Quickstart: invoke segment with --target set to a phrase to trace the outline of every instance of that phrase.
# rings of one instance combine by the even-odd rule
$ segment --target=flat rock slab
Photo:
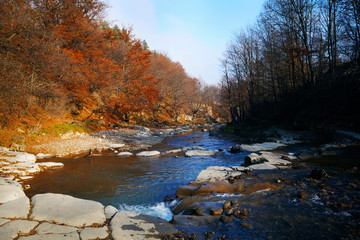
[[[173,226],[163,219],[129,211],[119,211],[113,218],[110,223],[110,227],[112,236],[114,240],[129,240],[152,239],[161,239],[161,236],[166,235],[173,234],[177,232]]]
[[[14,220],[16,221],[11,221],[5,224],[0,227],[0,238],[5,240],[9,239],[13,239],[19,235],[17,234],[27,234],[31,232],[39,223],[35,221],[23,220]]]
[[[10,201],[18,199],[18,198],[26,196],[22,189],[19,187],[15,185],[9,184],[0,184],[0,203],[4,203]]]
[[[39,234],[34,235],[21,237],[16,240],[79,240],[79,234],[76,232],[72,232],[74,233],[68,233],[63,234],[61,233],[55,234],[37,235]]]
[[[242,144],[240,145],[240,149],[243,151],[254,152],[270,150],[273,150],[279,147],[286,146],[285,144],[274,142],[263,142],[265,143],[253,144],[252,145]]]
[[[28,197],[24,196],[19,198],[15,200],[9,201],[1,205],[0,206],[0,217],[3,218],[27,218],[28,215],[30,210],[30,201]]]
[[[214,181],[219,180],[224,180],[231,176],[236,177],[234,176],[242,175],[242,171],[238,171],[232,168],[215,166],[211,166],[206,169],[201,171],[197,177],[195,181],[196,182]]]
[[[118,156],[130,156],[135,155],[133,153],[129,152],[121,152],[116,155]]]
[[[64,167],[64,164],[59,162],[42,162],[37,164],[40,166],[38,167],[46,169],[59,168]]]
[[[216,151],[210,150],[188,150],[190,151],[186,151],[185,154],[186,157],[199,156],[212,156],[216,154]]]
[[[137,153],[136,156],[141,157],[147,157],[156,156],[162,154],[158,151],[144,151]]]
[[[104,207],[101,203],[94,201],[81,199],[66,195],[49,193],[44,194],[39,194],[35,195],[32,199],[34,206],[32,211],[31,218],[41,221],[51,221],[56,223],[79,227],[94,225],[92,224],[103,225],[106,219],[104,212]]]
[[[104,239],[108,237],[109,235],[108,231],[108,227],[106,226],[105,226],[101,228],[85,228],[81,230],[80,235],[81,239],[84,240],[89,240]]]
[[[35,229],[36,233],[40,235],[51,234],[63,234],[77,232],[78,229],[76,227],[64,226],[53,224],[47,222],[43,222],[45,223],[42,223]]]
[[[255,164],[248,167],[251,170],[273,170],[278,169],[278,168],[268,163],[264,163],[260,164]]]
[[[109,144],[108,147],[111,148],[115,148],[113,149],[117,148],[121,148],[125,146],[125,144]]]

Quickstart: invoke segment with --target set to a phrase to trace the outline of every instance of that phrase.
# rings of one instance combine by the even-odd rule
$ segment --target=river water
[[[66,194],[81,198],[99,201],[106,206],[110,204],[119,209],[132,210],[170,220],[173,215],[163,199],[168,195],[173,195],[180,186],[185,185],[194,180],[201,170],[205,169],[209,166],[240,166],[243,162],[245,153],[233,155],[225,151],[209,157],[185,157],[183,152],[172,154],[164,154],[154,157],[120,157],[111,152],[95,155],[85,158],[61,159],[47,159],[43,161],[56,161],[64,163],[64,168],[47,171],[25,182],[31,186],[26,192],[29,197],[36,194],[49,192]],[[232,146],[235,142],[219,139],[202,132],[191,132],[165,139],[163,143],[155,145],[152,149],[162,152],[192,146],[200,146],[212,150],[217,150]]]

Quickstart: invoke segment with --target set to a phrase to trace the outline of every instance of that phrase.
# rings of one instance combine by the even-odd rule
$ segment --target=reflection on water
[[[165,196],[175,194],[177,188],[194,180],[200,171],[214,165],[225,166],[237,166],[243,163],[244,154],[232,155],[226,152],[222,152],[215,156],[209,157],[199,157],[185,158],[182,153],[162,155],[157,157],[142,158],[134,156],[128,157],[120,157],[116,156],[112,153],[108,153],[98,156],[92,156],[88,158],[62,159],[46,159],[46,161],[59,161],[63,162],[65,166],[61,169],[51,170],[41,174],[26,182],[32,187],[26,192],[29,196],[39,193],[44,193],[49,192],[67,194],[77,197],[99,201],[105,205],[110,204],[118,208],[121,206],[156,206],[163,202]],[[196,132],[180,135],[168,139],[163,143],[156,146],[153,148],[163,152],[173,149],[181,148],[187,146],[201,146],[208,149],[217,150],[220,148],[228,147],[236,143],[225,140],[220,140],[210,136],[206,133]]]

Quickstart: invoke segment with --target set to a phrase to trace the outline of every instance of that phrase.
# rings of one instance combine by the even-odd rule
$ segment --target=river
[[[164,202],[164,198],[168,195],[173,195],[180,186],[185,185],[194,180],[200,171],[210,166],[240,166],[246,153],[234,155],[224,151],[214,156],[206,157],[185,157],[183,152],[172,154],[164,154],[154,157],[120,157],[111,152],[95,155],[85,158],[62,159],[58,158],[47,159],[43,161],[55,161],[64,163],[64,167],[60,169],[49,170],[25,182],[32,187],[25,192],[29,197],[36,194],[49,192],[66,194],[81,198],[99,201],[105,205],[112,205],[117,208],[136,211],[170,220],[172,217],[172,213]],[[200,146],[213,151],[234,145],[234,141],[222,140],[211,136],[207,133],[197,131],[182,134],[166,139],[163,143],[155,145],[152,149],[162,152],[192,146]]]

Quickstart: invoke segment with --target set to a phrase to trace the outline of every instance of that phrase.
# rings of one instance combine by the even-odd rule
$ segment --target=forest
[[[360,2],[356,0],[267,0],[255,24],[236,33],[228,44],[227,49],[222,60],[222,73],[220,101],[230,114],[232,122],[236,125],[247,123],[262,125],[276,123],[287,124],[293,127],[302,128],[315,128],[330,125],[357,126],[360,119],[358,110],[360,103]]]
[[[188,75],[181,64],[173,61],[165,54],[150,50],[145,40],[135,38],[130,27],[110,26],[104,19],[106,4],[99,0],[6,0],[0,2],[0,125],[1,139],[6,143],[12,135],[25,132],[29,135],[34,135],[48,132],[45,126],[76,121],[92,126],[94,130],[101,125],[120,122],[160,126],[166,124],[176,124],[189,120],[194,123],[203,122],[210,117],[216,118],[212,109],[217,91],[217,87],[207,85]]]

